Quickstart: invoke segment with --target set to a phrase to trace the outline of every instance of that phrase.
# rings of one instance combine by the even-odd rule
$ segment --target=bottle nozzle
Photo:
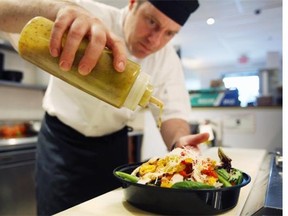
[[[159,109],[163,109],[164,105],[162,101],[157,98],[153,96],[151,96],[149,100],[149,103],[153,104],[159,108]]]

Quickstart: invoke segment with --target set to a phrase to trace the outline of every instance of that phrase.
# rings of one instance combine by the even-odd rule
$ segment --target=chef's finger
[[[123,72],[126,66],[127,59],[126,50],[125,44],[123,40],[122,40],[112,33],[111,32],[107,34],[107,47],[112,50],[113,56],[113,63],[115,70],[117,70],[119,72]]]
[[[60,56],[59,63],[60,68],[64,71],[66,71],[70,70],[72,65],[77,51],[81,42],[87,33],[89,27],[89,23],[86,22],[84,17],[80,17],[76,19],[75,19],[70,28],[67,34],[67,37],[64,44],[63,49]]]
[[[193,146],[195,146],[196,148],[197,145],[202,143],[208,141],[209,137],[209,133],[199,133],[201,134],[196,134],[187,136],[185,137],[185,141],[188,145]]]
[[[59,57],[62,49],[62,40],[63,36],[67,30],[68,30],[70,25],[72,24],[73,20],[71,17],[65,16],[60,16],[58,17],[57,17],[54,23],[53,27],[51,31],[50,42],[50,54],[54,57]]]
[[[93,25],[91,28],[91,34],[89,38],[89,42],[85,50],[85,52],[82,58],[79,63],[78,69],[80,74],[85,75],[89,74],[93,68],[94,68],[98,61],[102,52],[105,47],[106,43],[106,32],[103,28],[98,25]]]

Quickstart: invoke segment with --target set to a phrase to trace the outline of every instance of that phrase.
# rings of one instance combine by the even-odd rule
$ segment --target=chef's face
[[[129,8],[129,12],[124,22],[124,29],[125,41],[127,45],[129,50],[132,54],[138,58],[144,58],[149,55],[157,51],[167,44],[181,28],[181,25],[180,25],[168,17],[156,8],[149,2],[145,1],[139,5],[137,1],[130,0]]]

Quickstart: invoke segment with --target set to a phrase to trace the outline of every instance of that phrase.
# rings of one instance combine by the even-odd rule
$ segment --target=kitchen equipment
[[[17,82],[21,82],[21,81],[23,77],[23,73],[21,71],[9,70],[4,70],[4,54],[2,53],[0,53],[0,80],[10,81]]]
[[[23,73],[21,71],[9,70],[2,70],[4,71],[0,71],[0,79],[2,80],[16,82],[21,82],[23,78]]]
[[[275,151],[266,156],[260,168],[260,171],[256,178],[253,189],[250,193],[246,202],[247,203],[242,213],[245,215],[261,216],[264,215],[283,215],[283,186],[282,153],[282,149],[277,148]]]
[[[248,184],[251,180],[250,176],[245,173],[244,174],[243,182],[239,185],[230,187],[229,188],[193,190],[179,189],[166,188],[144,185],[127,181],[117,176],[115,172],[120,171],[125,172],[130,174],[135,168],[141,165],[141,163],[134,164],[129,164],[121,166],[115,169],[114,174],[117,179],[122,182],[124,191],[124,196],[127,201],[134,206],[143,210],[161,214],[178,215],[212,215],[222,213],[231,209],[236,206],[239,196],[241,188]]]
[[[34,178],[35,156],[35,146],[30,148],[22,149],[16,149],[8,151],[0,151],[0,215],[36,215],[36,211],[35,190]]]
[[[189,92],[190,98],[190,102],[192,107],[209,107],[218,106],[222,107],[233,106],[240,106],[239,96],[239,92],[238,89],[234,89],[212,88],[207,88],[209,89],[191,90]]]
[[[37,127],[34,125],[37,125],[38,121],[27,121],[7,120],[4,120],[0,121],[0,146],[11,145],[11,139],[15,139],[13,141],[16,143],[21,143],[20,139],[18,138],[26,139],[33,138],[37,136],[38,130],[37,132]]]
[[[153,87],[149,82],[149,75],[140,71],[140,65],[129,60],[127,62],[125,70],[123,73],[118,73],[113,66],[113,58],[112,53],[108,49],[104,50],[97,64],[93,69],[92,72],[85,76],[78,73],[78,65],[85,51],[88,41],[84,39],[80,45],[75,57],[74,64],[68,74],[60,70],[58,62],[60,59],[52,57],[49,51],[50,32],[53,26],[53,22],[43,17],[35,17],[25,26],[21,33],[19,43],[19,53],[23,58],[62,80],[87,93],[117,108],[124,107],[135,110],[137,106],[146,107],[148,103],[152,103],[158,106],[163,106],[161,101],[152,96]]]
[[[36,215],[35,186],[34,179],[35,157],[35,152],[38,132],[34,124],[38,125],[38,121],[28,121],[6,120],[4,121],[0,121],[0,215]]]

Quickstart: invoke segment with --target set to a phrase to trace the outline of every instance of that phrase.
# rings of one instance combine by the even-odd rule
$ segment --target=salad
[[[199,189],[230,187],[236,185],[241,184],[243,179],[243,173],[239,170],[231,167],[231,159],[223,153],[223,151],[219,146],[218,151],[219,161],[217,161],[208,157],[203,157],[195,148],[187,147],[180,148],[176,148],[163,157],[158,157],[152,158],[138,167],[130,174],[117,170],[116,175],[126,180],[136,183],[155,186],[168,188]]]

